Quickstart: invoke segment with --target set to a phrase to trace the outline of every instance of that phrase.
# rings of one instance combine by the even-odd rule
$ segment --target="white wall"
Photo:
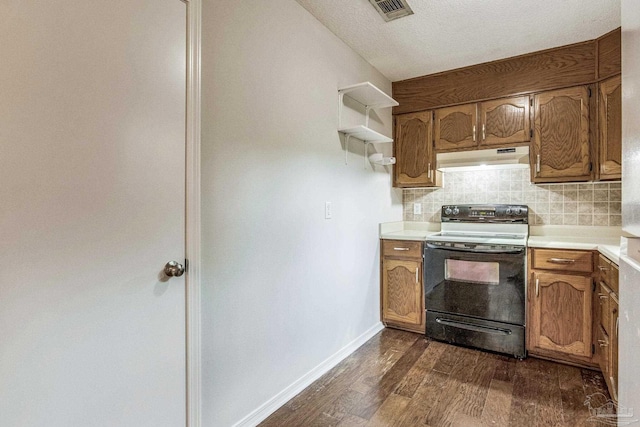
[[[390,94],[392,84],[292,0],[205,0],[203,6],[203,161],[203,346],[203,419],[206,426],[232,426],[379,322],[379,256],[377,223],[402,219],[401,192],[391,188],[390,171],[380,167],[363,169],[363,144],[352,140],[349,164],[344,165],[344,154],[337,130],[337,87],[369,80]],[[391,134],[391,110],[379,111],[372,128]],[[333,220],[324,220],[324,201],[333,202]],[[347,110],[348,123],[356,122],[356,111]]]

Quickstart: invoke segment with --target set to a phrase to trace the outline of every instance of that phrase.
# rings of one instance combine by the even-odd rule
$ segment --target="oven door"
[[[471,249],[443,247],[436,244],[427,243],[425,250],[424,278],[425,288],[425,307],[427,312],[431,311],[523,326],[525,325],[526,247],[512,247],[501,249]]]

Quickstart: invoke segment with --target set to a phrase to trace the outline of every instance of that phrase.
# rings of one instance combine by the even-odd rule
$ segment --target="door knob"
[[[164,269],[164,273],[169,277],[178,277],[183,275],[185,271],[185,269],[183,265],[175,261],[170,261],[165,265]]]

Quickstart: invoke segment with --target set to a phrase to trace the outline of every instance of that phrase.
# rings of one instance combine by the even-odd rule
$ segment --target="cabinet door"
[[[619,328],[618,311],[618,299],[613,295],[611,303],[611,311],[612,327],[610,343],[609,362],[609,373],[610,393],[614,400],[618,399],[617,393],[618,375],[618,332]]]
[[[534,141],[532,145],[533,151],[531,157],[532,181],[537,182],[570,181],[589,180],[591,176],[589,134],[589,97],[587,87],[577,87],[547,92],[535,95],[534,100]]]
[[[422,328],[421,332],[424,332],[423,314],[424,310],[422,298],[422,260],[404,260],[384,258],[383,263],[382,298],[382,317],[383,322],[399,323],[417,329]]]
[[[600,324],[603,329],[608,336],[611,336],[612,323],[611,314],[611,291],[602,281],[598,283],[597,288],[598,305],[595,310],[599,312]]]
[[[480,104],[480,146],[502,146],[530,141],[530,102],[528,96],[525,96],[484,102]]]
[[[533,279],[534,292],[533,297],[533,318],[531,322],[533,346],[539,348],[576,356],[591,357],[592,303],[591,277],[534,272]]]
[[[477,104],[468,104],[464,105],[439,109],[435,111],[435,121],[434,126],[436,151],[453,151],[464,148],[477,148],[476,134],[477,114]]]
[[[596,345],[596,354],[598,358],[598,362],[604,378],[606,383],[609,384],[610,380],[610,342],[609,338],[602,327],[598,327],[596,337],[597,340]]]
[[[435,159],[432,140],[432,130],[433,116],[431,111],[406,114],[395,116],[395,151],[396,163],[394,167],[395,177],[395,186],[402,187],[435,186],[436,181]]]
[[[620,76],[617,76],[600,83],[599,112],[600,179],[621,179],[621,159],[622,141],[621,130],[622,126],[621,117],[622,116],[621,109],[622,97]]]

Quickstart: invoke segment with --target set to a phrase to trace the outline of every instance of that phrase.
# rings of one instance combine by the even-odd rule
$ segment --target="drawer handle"
[[[541,163],[540,154],[537,154],[536,163],[536,172],[539,173],[540,173],[541,167]]]
[[[598,266],[598,269],[601,271],[607,271],[610,269],[604,266]]]
[[[472,141],[475,142],[476,142],[476,125],[473,125],[472,130]]]
[[[608,343],[606,341],[602,340],[598,340],[599,345],[601,348],[609,346],[608,345]]]
[[[419,271],[419,267],[416,267],[415,275],[416,283],[417,284],[419,283],[419,279],[418,275]]]
[[[561,264],[571,264],[576,262],[576,260],[575,259],[559,258],[550,258],[549,257],[548,262],[552,263]]]
[[[407,251],[411,250],[409,248],[399,247],[394,247],[393,249],[396,251]]]
[[[540,296],[539,295],[539,280],[540,279],[536,278],[536,297]]]
[[[483,141],[486,140],[486,127],[484,123],[483,122],[482,129],[482,139]]]

